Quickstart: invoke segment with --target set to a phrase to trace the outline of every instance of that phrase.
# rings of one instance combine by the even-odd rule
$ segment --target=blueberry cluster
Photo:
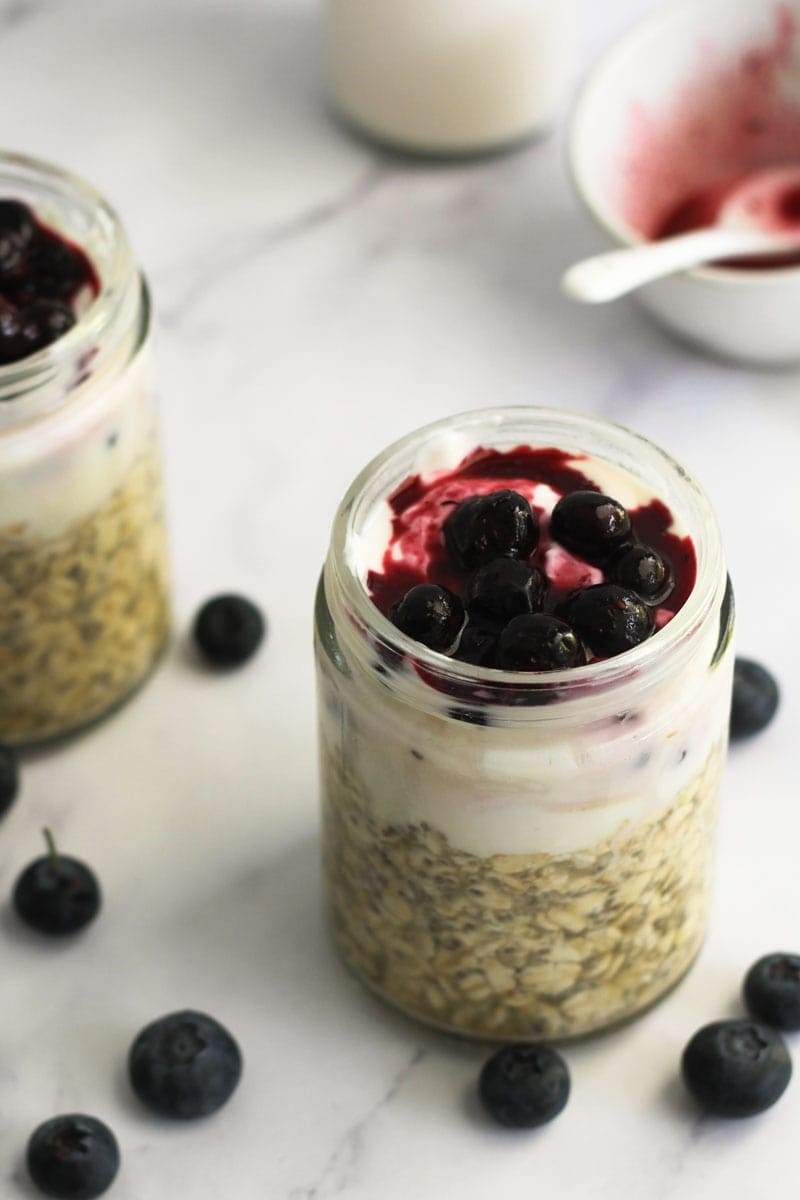
[[[82,252],[39,224],[27,205],[16,199],[1,199],[0,204],[0,365],[16,362],[54,342],[70,329],[77,320],[70,304],[79,290],[94,283],[94,272]]]
[[[466,499],[455,508],[443,525],[444,542],[453,566],[466,579],[460,595],[437,584],[420,584],[406,592],[390,611],[392,622],[404,633],[428,647],[474,665],[524,671],[544,671],[574,667],[594,658],[613,657],[643,642],[654,630],[653,607],[668,597],[672,584],[669,566],[654,549],[636,542],[629,514],[617,500],[594,491],[578,491],[565,495],[556,505],[550,517],[550,537],[579,559],[604,569],[607,582],[582,588],[564,597],[552,595],[544,571],[533,561],[539,544],[539,522],[526,499],[514,490],[502,490]]]

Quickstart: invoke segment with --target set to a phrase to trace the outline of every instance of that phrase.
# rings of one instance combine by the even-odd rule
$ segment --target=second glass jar
[[[164,646],[169,626],[167,559],[158,435],[151,369],[151,318],[148,292],[116,214],[89,185],[48,164],[8,155],[0,157],[0,195],[25,202],[46,229],[83,250],[98,278],[97,295],[85,299],[73,328],[47,347],[0,370],[0,741],[29,744],[66,734],[98,718],[121,701],[145,678]]]

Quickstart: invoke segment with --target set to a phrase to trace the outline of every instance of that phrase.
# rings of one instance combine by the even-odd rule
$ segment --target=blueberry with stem
[[[77,859],[60,854],[49,829],[45,829],[43,833],[48,849],[48,854],[33,861],[19,876],[13,891],[13,904],[20,918],[31,927],[44,934],[58,936],[74,933],[92,921],[100,908],[101,896],[99,885],[95,875],[87,865]]]

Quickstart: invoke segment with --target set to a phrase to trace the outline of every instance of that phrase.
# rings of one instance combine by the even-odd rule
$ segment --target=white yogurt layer
[[[91,375],[70,395],[63,407],[23,427],[0,430],[0,455],[4,464],[0,481],[0,537],[4,530],[33,537],[55,537],[79,520],[98,510],[118,487],[155,432],[150,350],[145,347],[116,375],[108,362],[99,375]]]
[[[732,654],[712,668],[719,635],[719,604],[701,627],[692,632],[691,652],[672,658],[675,669],[664,672],[659,664],[564,703],[525,709],[487,708],[488,725],[474,724],[452,717],[460,701],[427,683],[408,662],[392,667],[365,658],[350,621],[336,622],[341,648],[352,674],[344,676],[323,658],[322,752],[339,762],[345,778],[365,794],[377,820],[393,826],[426,822],[444,833],[454,847],[479,855],[571,852],[589,848],[663,812],[703,767],[712,748],[724,742],[727,732]],[[391,508],[383,497],[364,518],[361,534],[347,545],[347,558],[357,577],[365,583],[369,571],[379,571],[391,536]],[[643,483],[609,462],[577,457],[573,465],[600,489],[634,511],[655,499]],[[430,444],[409,471],[431,481],[455,468],[475,446],[450,433]],[[524,495],[548,515],[558,497],[552,490],[530,482]],[[521,483],[504,479],[483,490],[509,486],[522,492]],[[677,513],[673,533],[686,535]],[[334,594],[335,582],[326,574],[327,595]]]

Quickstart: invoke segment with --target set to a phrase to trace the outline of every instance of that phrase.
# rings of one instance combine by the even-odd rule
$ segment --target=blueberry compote
[[[509,451],[477,448],[453,470],[408,478],[389,498],[393,524],[380,571],[372,570],[367,575],[368,592],[380,610],[419,642],[464,662],[508,669],[553,670],[616,656],[644,641],[673,617],[690,595],[696,576],[696,557],[691,539],[675,533],[672,512],[657,498],[627,509],[617,499],[603,493],[592,477],[592,462],[556,449],[521,446]],[[436,620],[418,622],[412,630],[402,618],[410,600],[420,588],[435,588],[452,598],[448,636],[443,639]],[[528,626],[521,618],[540,616]],[[512,653],[509,627],[514,621]]]
[[[99,282],[94,268],[82,250],[39,221],[30,208],[19,199],[0,198],[0,366],[19,361],[57,340],[76,323],[78,302],[84,297],[94,298],[99,293]]]

